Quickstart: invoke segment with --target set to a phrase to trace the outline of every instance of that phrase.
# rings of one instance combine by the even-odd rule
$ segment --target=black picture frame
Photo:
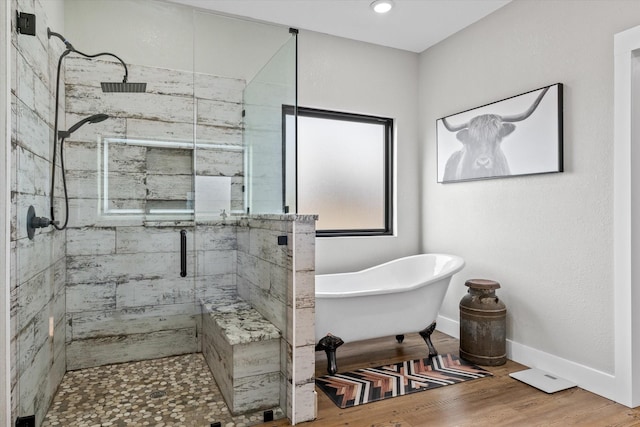
[[[508,98],[441,118],[436,120],[437,162],[437,183],[445,183],[563,172],[563,84],[557,83]]]

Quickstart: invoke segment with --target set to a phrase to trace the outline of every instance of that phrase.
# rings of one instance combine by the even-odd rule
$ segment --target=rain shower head
[[[101,82],[102,91],[106,93],[139,93],[146,92],[146,83],[119,82]]]
[[[142,93],[146,92],[146,83],[128,83],[128,68],[125,62],[118,56],[109,52],[103,52],[91,55],[78,51],[65,37],[58,33],[54,32],[47,28],[47,32],[48,38],[56,37],[63,41],[67,49],[62,55],[59,60],[58,68],[60,68],[62,59],[67,55],[71,53],[76,53],[90,59],[102,56],[109,56],[118,60],[124,68],[124,77],[121,83],[101,82],[102,92],[109,93],[115,92],[126,93]]]
[[[62,138],[66,138],[70,136],[74,132],[82,126],[87,123],[96,123],[101,122],[109,118],[109,116],[105,114],[96,114],[83,119],[75,124],[66,131],[58,131],[58,137],[62,139]]]

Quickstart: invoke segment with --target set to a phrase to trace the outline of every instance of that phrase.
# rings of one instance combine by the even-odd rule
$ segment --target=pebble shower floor
[[[67,372],[60,385],[42,427],[59,426],[70,427],[143,426],[166,427],[171,426],[208,427],[215,422],[220,422],[223,427],[242,427],[263,422],[263,412],[238,416],[231,415],[202,355],[198,353],[159,359],[110,365]],[[277,418],[283,415],[278,411],[273,415]]]

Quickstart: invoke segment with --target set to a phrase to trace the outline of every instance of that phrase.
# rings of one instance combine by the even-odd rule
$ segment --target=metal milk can
[[[491,280],[479,279],[470,279],[464,284],[469,287],[468,292],[460,301],[460,357],[479,365],[494,366],[506,364],[506,305],[495,295],[495,289],[500,288],[500,283]]]

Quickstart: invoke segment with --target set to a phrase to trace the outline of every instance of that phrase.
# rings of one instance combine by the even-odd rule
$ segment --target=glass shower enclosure
[[[292,109],[295,113],[297,106],[297,71],[296,67],[297,43],[297,30],[291,29],[292,36],[252,80],[247,86],[244,92],[243,103],[245,155],[246,187],[245,205],[248,213],[283,213],[295,211],[295,206],[288,206],[286,194],[292,191],[290,177],[295,175],[295,163],[287,160],[291,160],[293,146],[289,147],[285,145],[285,135],[295,135],[295,122],[285,123],[284,109]]]
[[[270,305],[253,307],[285,336],[290,335],[287,305],[287,283],[260,290],[261,279],[254,264],[264,263],[248,242],[259,230],[243,218],[248,213],[283,214],[285,185],[282,108],[296,106],[296,33],[288,34],[286,29],[192,10],[193,51],[191,63],[178,70],[156,65],[128,63],[130,75],[147,83],[147,94],[103,96],[98,82],[112,80],[120,65],[107,61],[67,57],[65,61],[66,99],[64,103],[67,124],[98,112],[109,114],[109,120],[79,129],[64,144],[69,199],[69,227],[64,233],[44,228],[28,239],[25,224],[26,207],[34,205],[39,216],[48,213],[48,187],[35,185],[34,173],[42,183],[50,182],[50,147],[48,123],[40,123],[38,107],[17,97],[14,114],[14,198],[11,245],[12,418],[34,414],[39,425],[66,371],[203,351],[203,301],[223,301],[232,295],[271,301]],[[282,34],[278,50],[251,80],[239,75],[220,75],[206,69],[206,52],[211,44],[225,41],[209,37],[210,29],[223,26],[261,27],[255,33]],[[287,391],[287,357],[279,352],[275,359],[278,387],[277,406],[285,416],[292,410]],[[16,57],[38,61],[46,68],[55,63],[63,48],[50,43],[41,58],[31,58],[28,38],[16,39]],[[141,7],[184,13],[184,7],[141,0],[132,2]],[[287,264],[287,253],[275,247],[268,262],[278,266]],[[65,207],[61,188],[56,189],[55,205],[59,216]],[[55,166],[56,182],[60,183],[61,167]],[[20,75],[15,84],[25,85]],[[45,137],[33,138],[34,130]]]

